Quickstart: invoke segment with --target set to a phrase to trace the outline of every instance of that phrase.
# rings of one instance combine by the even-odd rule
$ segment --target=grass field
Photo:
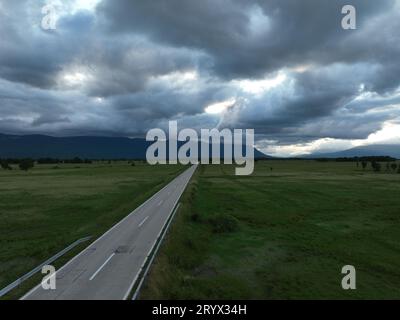
[[[213,165],[200,167],[184,195],[183,204],[174,222],[142,292],[142,299],[330,299],[400,299],[400,174],[364,171],[353,163],[298,161],[266,161],[257,163],[253,176],[234,176],[233,166]],[[344,291],[341,287],[343,265],[353,265],[357,272],[357,289]]]
[[[102,163],[72,165],[60,164],[56,170],[54,165],[39,165],[27,173],[19,170],[8,171],[0,170],[0,288],[2,288],[76,240],[90,235],[96,238],[129,213],[183,170],[183,166],[153,166],[137,163],[134,167],[125,162],[113,162],[112,164]],[[38,278],[29,281],[6,298],[17,298],[34,284]],[[56,266],[62,264],[68,258],[88,244],[86,243],[67,256],[57,262]]]

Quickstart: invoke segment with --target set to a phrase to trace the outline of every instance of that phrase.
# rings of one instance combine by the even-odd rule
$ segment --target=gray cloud
[[[172,0],[168,4],[151,3],[139,1],[119,0],[115,1],[105,0],[99,7],[99,12],[106,22],[112,32],[140,32],[160,42],[180,46],[195,48],[209,53],[214,59],[213,69],[222,77],[256,77],[283,67],[308,62],[316,63],[349,62],[360,61],[360,49],[374,49],[364,51],[361,58],[374,61],[376,52],[384,51],[389,43],[383,48],[370,45],[365,39],[360,39],[364,48],[360,48],[358,43],[351,44],[357,33],[343,30],[340,26],[341,8],[350,1],[329,1],[307,0],[303,1],[289,0],[284,1],[270,0],[250,2],[237,0],[209,1],[188,0],[190,1]],[[395,4],[394,0],[374,1],[353,0],[349,3],[356,5],[359,28],[368,28],[369,19],[391,10]],[[379,37],[374,42],[379,42]]]
[[[13,133],[94,134],[140,136],[151,127],[164,126],[169,119],[179,119],[181,125],[198,128],[218,126],[255,128],[260,138],[274,140],[281,144],[304,142],[326,137],[341,139],[361,139],[380,129],[385,121],[398,119],[400,115],[397,111],[400,67],[397,60],[400,55],[400,24],[399,1],[392,0],[374,1],[267,0],[250,2],[237,0],[201,1],[188,0],[154,1],[102,0],[94,11],[71,11],[73,1],[62,11],[55,31],[45,31],[40,28],[42,1],[1,1],[0,18],[0,131]],[[237,85],[242,81],[256,81],[282,74],[287,76],[282,84],[255,94]],[[358,30],[343,30],[340,25],[343,4],[354,4],[357,9]],[[224,114],[215,116],[203,113],[208,104],[235,98],[237,103]]]

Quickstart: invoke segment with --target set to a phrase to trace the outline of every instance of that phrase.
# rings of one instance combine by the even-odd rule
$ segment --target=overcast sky
[[[178,120],[180,128],[255,128],[257,147],[271,155],[293,155],[319,151],[333,151],[369,143],[400,143],[400,0],[263,0],[255,1],[233,0],[84,0],[76,1],[0,0],[0,132],[9,134],[92,135],[143,137],[148,129],[158,127],[165,128],[169,120]],[[341,26],[341,8],[346,4],[353,4],[357,11],[357,30],[344,30]],[[42,29],[43,5],[54,3],[56,22],[56,30]]]

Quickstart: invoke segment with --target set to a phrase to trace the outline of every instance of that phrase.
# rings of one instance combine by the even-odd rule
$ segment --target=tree
[[[396,171],[397,167],[397,164],[396,163],[392,163],[391,166],[392,170],[395,171]]]
[[[0,164],[2,168],[2,169],[7,170],[12,170],[12,169],[6,160],[2,160],[0,163]]]
[[[371,164],[372,167],[375,172],[380,172],[381,170],[381,165],[380,163],[376,161],[372,161]]]
[[[19,168],[24,171],[26,171],[34,167],[34,161],[31,159],[24,159],[22,160],[21,160],[19,164]]]
[[[367,161],[362,161],[362,166],[363,170],[365,170],[367,166],[368,162],[367,164]]]

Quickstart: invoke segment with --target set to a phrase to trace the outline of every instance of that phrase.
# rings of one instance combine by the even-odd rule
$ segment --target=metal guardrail
[[[18,279],[4,288],[0,290],[0,297],[4,296],[6,294],[12,290],[16,287],[20,285],[25,281],[41,270],[43,266],[48,265],[56,260],[62,256],[66,253],[74,248],[81,243],[85,242],[91,239],[93,237],[90,236],[83,238],[76,241],[44,262],[35,268]]]
[[[173,219],[180,206],[180,202],[175,208],[171,216],[170,217],[168,222],[164,227],[156,241],[157,246],[151,250],[151,259],[147,262],[149,256],[147,257],[145,262],[142,268],[141,273],[144,269],[144,271],[142,275],[141,274],[141,279],[132,297],[132,300],[136,300],[138,297],[145,279],[149,271],[155,257],[156,256],[165,236]],[[147,263],[147,265],[145,269],[143,268]]]

